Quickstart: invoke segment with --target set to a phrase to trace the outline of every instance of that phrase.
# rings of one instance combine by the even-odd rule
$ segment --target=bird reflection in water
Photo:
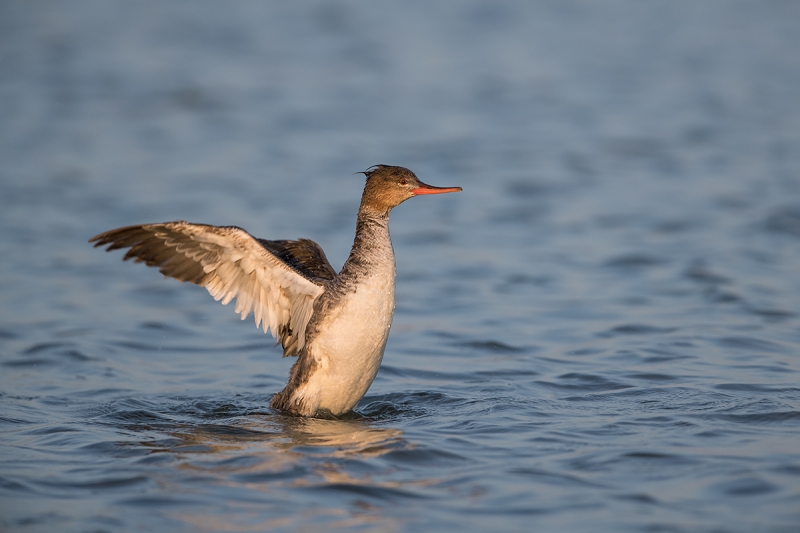
[[[172,438],[167,441],[141,442],[155,453],[202,453],[206,454],[251,451],[260,450],[267,454],[278,453],[295,453],[299,455],[308,455],[295,449],[309,447],[314,448],[314,456],[329,455],[333,457],[375,457],[388,452],[406,448],[410,445],[402,437],[402,430],[377,427],[365,419],[328,419],[262,415],[236,419],[236,425],[214,424],[197,424],[177,427],[168,433]]]
[[[413,448],[398,429],[375,426],[375,422],[365,419],[335,420],[260,414],[237,418],[229,424],[219,423],[179,425],[165,431],[169,438],[140,443],[154,454],[170,454],[176,461],[171,468],[160,466],[154,476],[160,485],[179,497],[200,494],[216,498],[219,493],[243,488],[259,490],[265,501],[242,502],[242,507],[205,512],[194,509],[190,514],[179,508],[170,513],[173,518],[199,531],[259,531],[288,526],[285,518],[276,523],[274,515],[267,512],[271,506],[284,504],[287,498],[307,499],[311,490],[318,502],[293,519],[302,521],[324,516],[327,521],[333,519],[344,529],[380,523],[384,527],[394,520],[385,514],[381,502],[369,496],[404,491],[401,481],[386,479],[388,473],[367,461],[390,452],[408,450]],[[194,486],[197,492],[186,492],[187,485]],[[329,490],[321,497],[317,489]]]

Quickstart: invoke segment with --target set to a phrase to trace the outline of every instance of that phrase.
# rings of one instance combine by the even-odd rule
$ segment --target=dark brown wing
[[[327,259],[323,250],[316,242],[307,239],[291,240],[280,240],[274,241],[261,239],[257,239],[268,251],[305,276],[312,279],[333,280],[337,274]]]

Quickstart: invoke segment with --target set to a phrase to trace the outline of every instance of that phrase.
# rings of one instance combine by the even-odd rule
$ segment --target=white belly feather
[[[335,415],[351,410],[367,391],[379,370],[390,329],[395,305],[395,273],[393,262],[392,268],[377,272],[358,283],[356,291],[346,295],[334,311],[319,326],[321,331],[308,348],[317,363],[317,367],[309,379],[295,394],[304,398],[305,403],[316,410],[325,408]]]

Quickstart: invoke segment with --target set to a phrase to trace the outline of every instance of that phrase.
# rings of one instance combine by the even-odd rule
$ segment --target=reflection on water
[[[171,430],[163,428],[164,438],[137,443],[151,454],[167,454],[175,459],[169,480],[156,475],[160,483],[167,483],[178,494],[191,494],[195,485],[204,492],[210,483],[233,492],[241,490],[270,493],[294,488],[305,491],[319,489],[374,497],[383,491],[401,491],[403,482],[377,479],[367,470],[359,473],[352,463],[376,458],[393,451],[410,449],[412,445],[402,438],[402,432],[397,429],[377,427],[365,420],[329,420],[297,418],[280,415],[259,415],[237,418],[233,425],[217,424],[187,424]],[[200,531],[261,531],[292,524],[284,519],[264,519],[262,513],[252,513],[248,520],[247,506],[235,507],[227,512],[197,510],[187,513],[181,510],[170,514],[178,521],[192,526]],[[345,528],[383,523],[382,530],[393,521],[382,514],[380,506],[374,505],[365,499],[358,499],[350,510],[333,507],[310,508],[303,511],[306,516],[324,519],[329,526]],[[416,479],[415,484],[427,482]]]
[[[221,454],[246,452],[263,458],[278,457],[278,462],[285,465],[292,459],[308,455],[297,448],[313,448],[307,451],[318,457],[353,458],[377,457],[391,451],[407,448],[410,444],[402,439],[402,430],[374,427],[366,420],[331,420],[294,417],[279,415],[263,415],[258,417],[244,417],[236,419],[236,425],[202,424],[187,425],[178,429],[165,431],[173,440],[140,443],[155,453],[196,454]]]

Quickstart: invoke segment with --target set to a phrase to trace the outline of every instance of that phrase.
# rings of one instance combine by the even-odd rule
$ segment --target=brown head
[[[386,214],[393,208],[411,197],[427,194],[438,194],[461,191],[462,187],[434,187],[421,182],[414,173],[404,167],[383,165],[375,165],[363,173],[368,177],[362,197],[361,209]]]

